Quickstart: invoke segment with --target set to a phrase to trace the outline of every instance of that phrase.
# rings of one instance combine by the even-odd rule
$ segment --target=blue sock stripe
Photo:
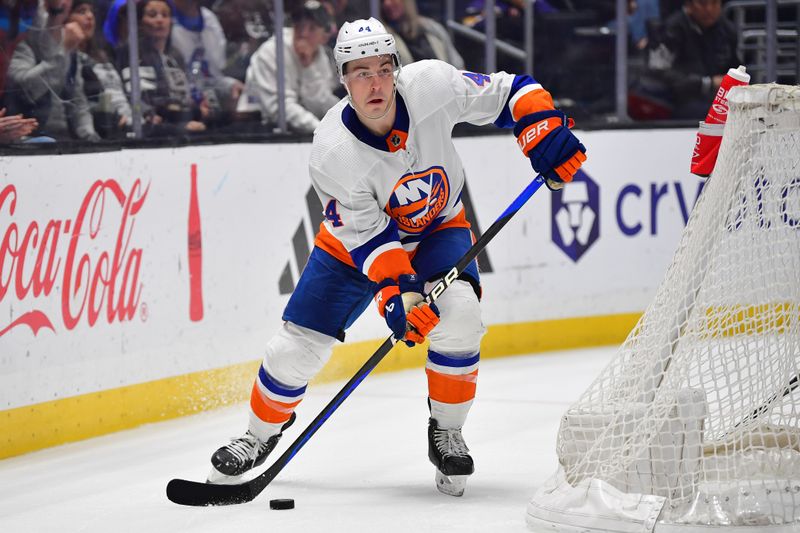
[[[480,358],[480,354],[479,352],[474,355],[466,357],[467,358],[448,356],[429,350],[428,353],[428,360],[437,365],[458,368],[466,367],[474,365],[478,363]]]
[[[302,396],[306,391],[306,386],[294,389],[288,388],[280,384],[267,374],[263,366],[260,366],[258,375],[261,383],[271,392],[281,396],[294,397]]]

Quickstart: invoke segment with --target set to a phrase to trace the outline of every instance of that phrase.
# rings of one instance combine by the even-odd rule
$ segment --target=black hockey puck
[[[269,501],[270,509],[277,510],[286,510],[295,508],[295,503],[293,499],[273,499]]]

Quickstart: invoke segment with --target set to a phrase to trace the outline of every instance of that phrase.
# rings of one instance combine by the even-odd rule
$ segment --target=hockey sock
[[[431,415],[438,423],[440,427],[448,429],[462,427],[465,421],[475,395],[479,360],[479,353],[463,355],[445,355],[429,350],[426,367]]]
[[[250,402],[250,422],[249,426],[250,432],[261,440],[265,440],[280,432],[281,427],[290,417],[295,408],[302,400],[306,391],[306,386],[298,387],[288,387],[280,383],[267,373],[262,364],[252,390]]]

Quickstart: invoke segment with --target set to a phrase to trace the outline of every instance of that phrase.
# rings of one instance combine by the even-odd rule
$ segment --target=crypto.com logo
[[[551,195],[552,215],[552,241],[568,256],[575,262],[598,240],[600,232],[599,211],[599,187],[583,170],[579,170],[572,182],[567,185],[560,191],[556,191]]]

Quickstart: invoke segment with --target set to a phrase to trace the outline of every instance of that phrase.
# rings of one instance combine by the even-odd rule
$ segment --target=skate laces
[[[450,429],[436,428],[434,431],[434,441],[441,454],[446,455],[462,457],[467,456],[469,451],[461,433],[461,428]]]
[[[243,462],[256,459],[261,451],[267,446],[267,442],[263,442],[249,432],[242,437],[232,438],[227,448],[239,461]]]

